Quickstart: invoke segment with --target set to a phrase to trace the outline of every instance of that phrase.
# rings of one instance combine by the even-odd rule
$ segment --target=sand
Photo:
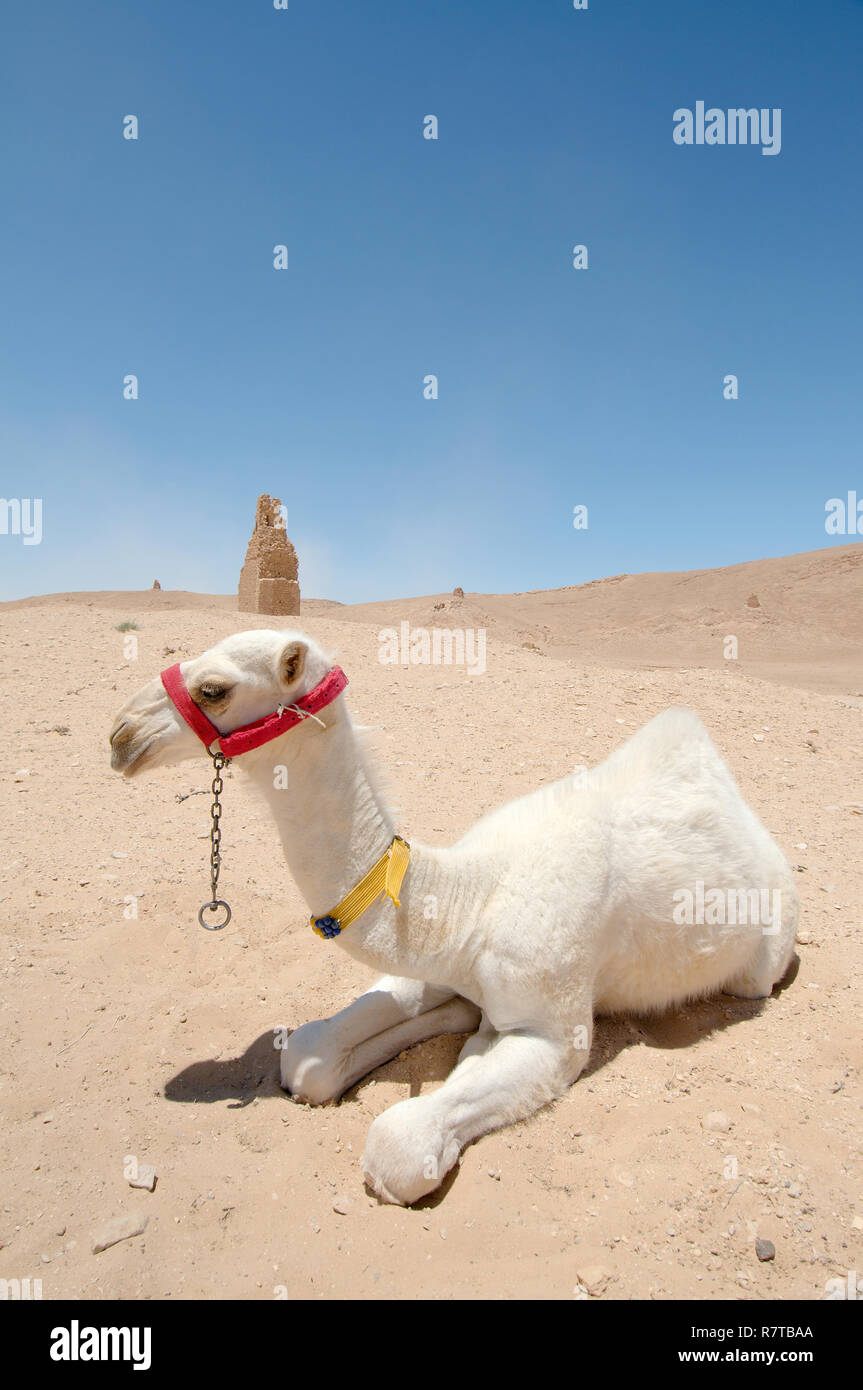
[[[371,1119],[397,1100],[437,1087],[454,1064],[462,1038],[433,1039],[392,1061],[324,1110],[295,1105],[278,1089],[274,1029],[333,1013],[369,984],[373,976],[313,934],[264,809],[237,772],[225,786],[223,890],[235,913],[225,933],[202,932],[195,913],[208,894],[206,760],[124,781],[109,770],[107,733],[118,706],[158,670],[239,629],[282,622],[237,615],[232,598],[161,591],[50,596],[1,605],[3,846],[0,852],[0,960],[6,1061],[2,1083],[0,1278],[41,1278],[44,1298],[573,1298],[583,1290],[603,1299],[824,1298],[827,1280],[863,1268],[860,1035],[863,748],[863,545],[697,574],[623,577],[547,594],[439,596],[357,607],[305,600],[298,625],[330,649],[350,675],[350,710],[374,735],[405,834],[447,844],[492,806],[602,758],[660,709],[679,702],[698,709],[753,806],[796,867],[802,903],[798,977],[763,1004],[718,997],[653,1018],[600,1020],[588,1071],[561,1101],[525,1122],[475,1142],[440,1191],[413,1210],[379,1205],[364,1189],[358,1162]],[[487,674],[471,678],[462,667],[382,665],[378,631],[402,622],[487,628]],[[126,1216],[145,1229],[93,1254],[106,1222]],[[137,622],[138,660],[125,659],[120,621]],[[155,1190],[129,1186],[137,1165],[156,1167]],[[758,1261],[755,1239],[772,1240],[776,1258]],[[727,635],[739,637],[739,660],[722,658]]]

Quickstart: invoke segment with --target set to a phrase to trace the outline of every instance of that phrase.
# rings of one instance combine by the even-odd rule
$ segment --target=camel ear
[[[278,659],[278,678],[281,684],[286,687],[290,686],[300,679],[304,671],[308,652],[307,644],[297,640],[292,640],[283,647]]]

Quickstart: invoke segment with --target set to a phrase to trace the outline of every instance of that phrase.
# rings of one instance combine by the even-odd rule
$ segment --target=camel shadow
[[[719,994],[653,1015],[599,1016],[589,1061],[579,1079],[596,1075],[627,1048],[641,1044],[664,1050],[681,1050],[730,1027],[757,1017],[763,1010],[768,999],[749,1000],[726,994]],[[242,1055],[227,1059],[210,1059],[193,1063],[165,1084],[165,1098],[182,1103],[212,1103],[229,1100],[229,1108],[243,1108],[259,1097],[286,1098],[279,1082],[278,1050],[271,1030],[254,1039]],[[424,1082],[445,1080],[457,1063],[458,1056],[469,1034],[443,1034],[411,1047],[356,1082],[341,1098],[339,1104],[355,1104],[372,1081],[408,1085],[410,1097],[420,1094]],[[456,1163],[439,1187],[413,1205],[416,1210],[429,1210],[437,1207],[447,1198],[461,1167]],[[800,957],[795,954],[783,979],[774,988],[770,997],[778,997],[794,983],[800,970]]]
[[[755,1017],[764,1009],[766,999],[746,1000],[722,993],[654,1015],[601,1016],[598,1020],[590,1059],[581,1078],[597,1074],[622,1051],[640,1043],[665,1050],[685,1049],[717,1032]],[[279,1083],[278,1049],[272,1029],[258,1036],[240,1056],[195,1061],[167,1082],[163,1091],[167,1099],[181,1103],[233,1102],[228,1108],[243,1108],[259,1097],[282,1098],[285,1094]],[[356,1082],[341,1098],[340,1105],[357,1102],[371,1081],[407,1085],[410,1097],[419,1095],[425,1082],[444,1081],[453,1069],[468,1034],[444,1034],[414,1045]],[[773,998],[791,986],[799,973],[800,961],[796,953],[783,980],[774,987]]]
[[[770,998],[777,998],[795,982],[800,968],[800,957],[795,953],[783,979],[775,985],[771,995],[764,998],[746,999],[725,993],[721,993],[679,1005],[657,1014],[598,1015],[590,1059],[579,1080],[596,1075],[628,1047],[640,1045],[665,1050],[686,1049],[716,1033],[759,1016]]]
[[[229,1101],[228,1109],[244,1108],[258,1098],[288,1098],[280,1083],[279,1050],[271,1030],[262,1034],[248,1045],[243,1054],[230,1058],[208,1059],[194,1062],[166,1082],[164,1092],[165,1098],[180,1103],[208,1104]],[[469,1035],[448,1034],[426,1040],[407,1050],[359,1080],[343,1094],[338,1104],[355,1104],[370,1080],[407,1085],[411,1097],[419,1095],[425,1082],[445,1080],[455,1066],[460,1050]]]
[[[243,1054],[232,1058],[207,1059],[195,1062],[167,1081],[163,1092],[168,1100],[184,1103],[214,1103],[227,1100],[234,1102],[227,1108],[243,1108],[259,1097],[285,1096],[279,1085],[278,1051],[274,1044],[274,1032],[269,1030],[250,1043]]]

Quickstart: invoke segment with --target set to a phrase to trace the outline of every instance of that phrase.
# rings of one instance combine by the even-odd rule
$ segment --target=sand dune
[[[563,589],[499,595],[466,593],[463,600],[449,594],[340,608],[339,618],[396,625],[406,618],[413,626],[485,627],[512,644],[535,648],[557,658],[622,667],[723,667],[724,638],[737,636],[739,669],[781,683],[850,694],[863,693],[863,545],[856,544],[705,571],[614,576]]]
[[[303,615],[394,626],[406,620],[414,627],[484,628],[503,641],[565,660],[627,668],[723,668],[726,637],[738,638],[738,667],[744,672],[785,684],[851,695],[863,695],[863,544],[854,544],[703,571],[620,575],[560,589],[507,594],[465,593],[463,598],[447,593],[361,604],[342,604],[329,600],[303,599]],[[222,608],[236,612],[236,595],[214,595],[164,590],[59,593],[13,601],[0,609],[78,603],[144,613],[164,609]]]

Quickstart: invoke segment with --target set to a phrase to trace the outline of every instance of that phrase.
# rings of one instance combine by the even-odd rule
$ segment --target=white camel
[[[671,709],[651,720],[600,766],[518,799],[487,815],[452,847],[434,848],[412,842],[404,881],[392,897],[380,896],[332,942],[314,942],[321,951],[338,947],[386,974],[349,1006],[327,1019],[306,1023],[291,1033],[281,1055],[282,1086],[315,1106],[336,1100],[359,1079],[409,1046],[438,1034],[472,1032],[451,1075],[437,1090],[396,1104],[372,1122],[362,1162],[366,1182],[385,1201],[410,1205],[435,1189],[475,1137],[524,1118],[565,1092],[588,1061],[594,1014],[654,1011],[720,990],[747,998],[767,997],[793,960],[798,896],[784,856],[746,803],[698,717],[686,709]],[[316,714],[236,759],[270,804],[290,869],[314,916],[324,919],[387,852],[397,832],[341,693]],[[313,641],[295,632],[260,630],[234,635],[177,668],[196,708],[224,735],[302,700],[325,682],[333,664]],[[194,732],[157,677],[126,702],[111,733],[112,766],[127,776],[201,755],[206,732]],[[766,913],[738,911],[759,901],[772,905]],[[288,767],[287,790],[273,768]]]

